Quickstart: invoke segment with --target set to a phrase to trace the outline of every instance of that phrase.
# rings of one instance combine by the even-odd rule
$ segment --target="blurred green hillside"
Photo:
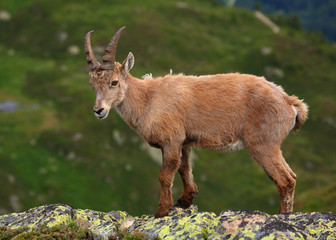
[[[319,32],[324,34],[331,40],[335,42],[336,40],[336,1],[332,0],[317,1],[315,0],[294,0],[290,1],[276,0],[233,0],[235,6],[240,7],[245,7],[251,9],[258,8],[264,12],[269,13],[273,13],[281,17],[281,15],[285,15],[290,16],[294,22],[300,20],[303,28],[313,31]],[[225,2],[225,0],[215,0],[218,1]]]
[[[128,29],[121,35],[117,53],[117,61],[122,62],[130,50],[134,53],[136,62],[131,74],[138,77],[150,71],[155,76],[166,74],[171,69],[176,73],[181,72],[195,75],[234,72],[240,72],[266,76],[271,81],[283,86],[288,93],[297,95],[310,105],[310,118],[298,134],[290,134],[283,145],[284,157],[298,176],[296,194],[295,211],[336,211],[336,67],[336,47],[319,35],[297,30],[285,19],[275,23],[281,28],[277,34],[255,17],[252,11],[224,7],[212,1],[190,0],[186,2],[157,0],[76,1],[72,0],[6,0],[0,2],[0,133],[0,213],[23,210],[46,203],[64,203],[79,208],[88,208],[102,211],[123,210],[135,215],[155,212],[159,196],[158,172],[160,167],[160,153],[151,150],[123,121],[115,112],[103,121],[98,121],[91,112],[96,95],[90,86],[83,44],[85,35],[89,30],[95,29],[91,39],[96,55],[102,55],[105,47],[116,30],[125,25]],[[199,194],[195,202],[201,211],[214,211],[218,213],[224,209],[252,209],[274,213],[278,212],[279,200],[276,188],[263,171],[249,156],[248,151],[221,153],[202,150],[193,150],[194,177],[199,187]],[[173,191],[175,199],[182,192],[180,179],[177,174]]]

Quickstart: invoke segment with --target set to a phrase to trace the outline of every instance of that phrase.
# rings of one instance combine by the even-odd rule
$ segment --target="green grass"
[[[155,212],[159,196],[158,166],[141,147],[142,141],[114,112],[106,121],[97,121],[92,113],[95,94],[89,85],[83,47],[84,37],[89,30],[96,30],[92,37],[93,46],[105,47],[116,30],[123,25],[128,26],[120,39],[117,55],[118,62],[122,62],[130,50],[134,53],[136,61],[132,74],[138,77],[150,71],[156,76],[168,73],[171,67],[175,73],[195,74],[210,74],[224,72],[242,72],[265,76],[265,67],[279,68],[285,73],[283,78],[268,76],[268,79],[283,86],[288,93],[297,95],[310,105],[310,118],[298,134],[291,134],[283,145],[283,151],[286,159],[298,176],[295,211],[336,211],[335,180],[336,138],[336,98],[334,93],[336,72],[335,64],[336,52],[334,45],[317,35],[292,29],[283,20],[279,21],[281,32],[277,35],[256,19],[252,13],[246,10],[221,7],[209,1],[191,0],[185,8],[177,7],[177,1],[108,1],[32,1],[9,1],[0,3],[0,8],[9,10],[13,18],[8,22],[0,22],[0,27],[5,34],[0,34],[0,102],[8,100],[17,101],[19,106],[16,112],[8,113],[0,112],[0,185],[0,211],[15,211],[9,200],[10,196],[18,196],[22,210],[46,203],[65,203],[75,207],[107,211],[120,209],[135,215]],[[195,202],[202,211],[213,211],[217,213],[225,209],[256,209],[273,213],[278,212],[279,201],[275,186],[257,164],[251,160],[247,151],[235,153],[223,153],[195,150],[194,175],[199,187],[199,194]],[[181,192],[181,181],[177,175],[173,189],[175,200]],[[117,129],[125,140],[122,146],[115,140],[113,134]],[[79,55],[71,55],[67,49],[74,44],[80,48]],[[267,57],[260,53],[263,47],[270,47],[272,51]],[[56,37],[65,32],[68,38],[60,42]]]

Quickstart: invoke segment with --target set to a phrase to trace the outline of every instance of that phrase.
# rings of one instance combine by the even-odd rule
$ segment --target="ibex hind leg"
[[[296,180],[296,176],[294,172],[290,168],[283,157],[280,149],[280,145],[274,145],[268,144],[266,145],[260,145],[254,146],[250,149],[251,155],[259,164],[265,171],[272,181],[276,184],[278,191],[280,195],[280,206],[279,213],[293,212],[294,195]]]
[[[192,172],[191,164],[189,158],[191,150],[192,149],[188,146],[183,146],[182,151],[181,164],[178,170],[183,182],[183,192],[182,194],[177,201],[175,205],[177,207],[187,208],[191,206],[193,202],[193,200],[196,196],[198,192],[197,186],[194,182]]]

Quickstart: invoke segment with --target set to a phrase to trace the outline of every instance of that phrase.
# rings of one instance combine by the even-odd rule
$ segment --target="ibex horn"
[[[118,30],[114,35],[105,50],[105,54],[102,59],[103,61],[103,65],[102,63],[101,69],[110,70],[114,69],[115,60],[116,50],[119,38],[122,32],[126,27],[124,26]]]
[[[94,55],[93,51],[91,47],[91,44],[90,37],[93,31],[93,30],[86,34],[85,41],[85,46],[86,58],[89,68],[89,70],[93,70],[95,68],[100,65],[95,56]]]

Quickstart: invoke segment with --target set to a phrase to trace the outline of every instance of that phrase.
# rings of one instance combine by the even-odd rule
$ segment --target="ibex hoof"
[[[159,218],[163,217],[168,216],[169,212],[169,207],[168,209],[164,209],[162,210],[158,209],[155,215],[155,218]]]
[[[197,192],[191,192],[188,197],[183,196],[178,199],[174,206],[177,207],[184,208],[184,209],[188,208],[192,205],[193,201],[193,199],[197,196]]]

